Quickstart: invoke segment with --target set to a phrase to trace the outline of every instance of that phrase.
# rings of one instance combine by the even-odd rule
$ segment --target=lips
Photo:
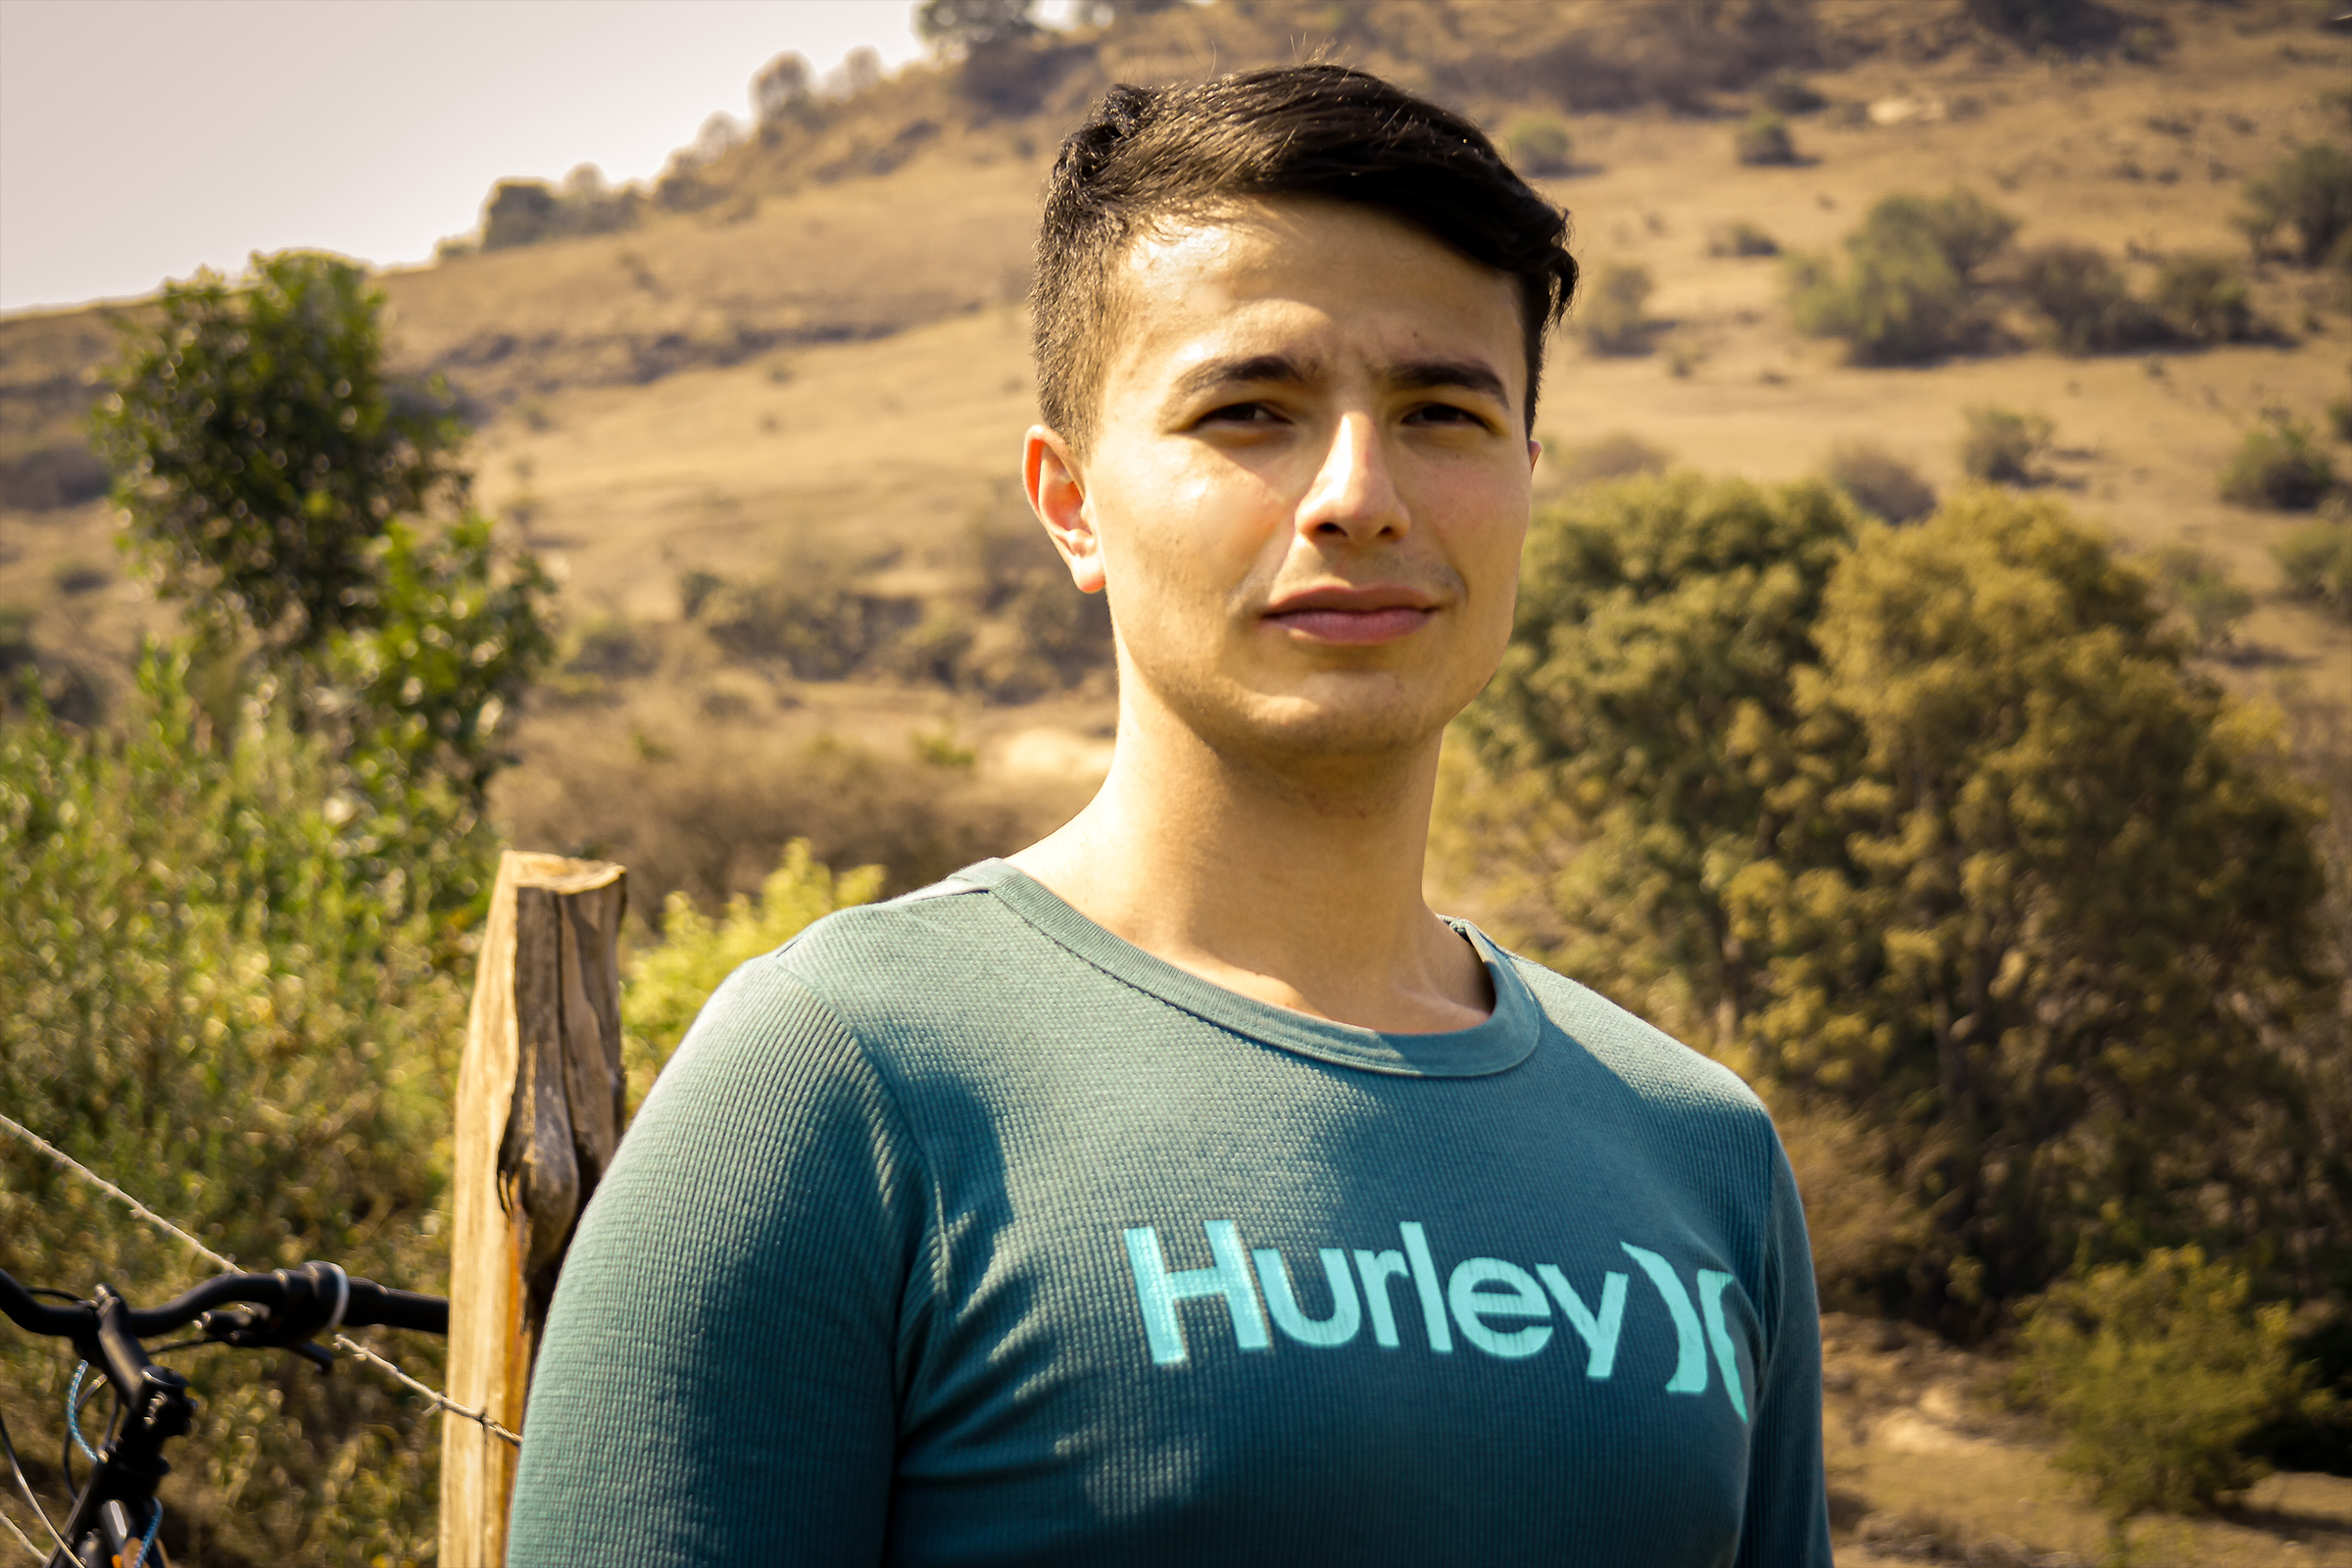
[[[1280,598],[1263,612],[1266,623],[1312,641],[1348,645],[1378,644],[1406,636],[1428,622],[1438,611],[1438,601],[1425,591],[1403,585],[1373,585],[1364,587],[1333,587],[1312,589]]]

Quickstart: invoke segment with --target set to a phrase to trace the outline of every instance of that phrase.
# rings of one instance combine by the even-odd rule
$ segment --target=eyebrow
[[[1183,373],[1171,387],[1171,401],[1188,399],[1220,387],[1243,383],[1303,385],[1323,377],[1325,368],[1318,363],[1273,354],[1211,359]],[[1381,378],[1384,385],[1404,391],[1455,387],[1484,394],[1508,408],[1510,401],[1507,386],[1495,369],[1476,360],[1425,359],[1405,361],[1387,369]]]

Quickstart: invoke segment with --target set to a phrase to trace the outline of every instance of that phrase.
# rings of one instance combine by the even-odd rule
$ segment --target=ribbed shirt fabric
[[[1762,1105],[1733,1075],[1594,995],[1458,927],[1484,957],[1496,1002],[1487,1021],[1457,1033],[1390,1035],[1316,1019],[1229,993],[1110,936],[1006,863],[990,860],[904,900],[831,915],[724,984],[652,1092],[582,1221],[556,1296],[530,1396],[507,1558],[513,1568],[733,1564],[1074,1565],[1455,1563],[1825,1568],[1831,1561],[1821,1461],[1818,1318],[1803,1221],[1788,1167]]]

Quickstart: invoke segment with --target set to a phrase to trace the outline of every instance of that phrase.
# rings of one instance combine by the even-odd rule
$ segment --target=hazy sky
[[[919,54],[910,0],[0,0],[0,311],[144,293],[204,264],[234,271],[253,251],[317,246],[385,265],[427,259],[437,238],[469,229],[494,179],[520,174],[557,178],[581,162],[597,163],[613,182],[652,176],[714,110],[747,118],[750,76],[778,51],[798,50],[822,73],[858,44],[872,44],[892,67]]]

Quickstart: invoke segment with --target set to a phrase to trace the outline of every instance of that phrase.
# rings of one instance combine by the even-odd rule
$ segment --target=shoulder
[[[1750,1123],[1768,1133],[1770,1118],[1759,1098],[1735,1072],[1592,990],[1519,955],[1504,955],[1551,1024],[1577,1044],[1592,1060],[1644,1102],[1665,1111],[1735,1124]]]

